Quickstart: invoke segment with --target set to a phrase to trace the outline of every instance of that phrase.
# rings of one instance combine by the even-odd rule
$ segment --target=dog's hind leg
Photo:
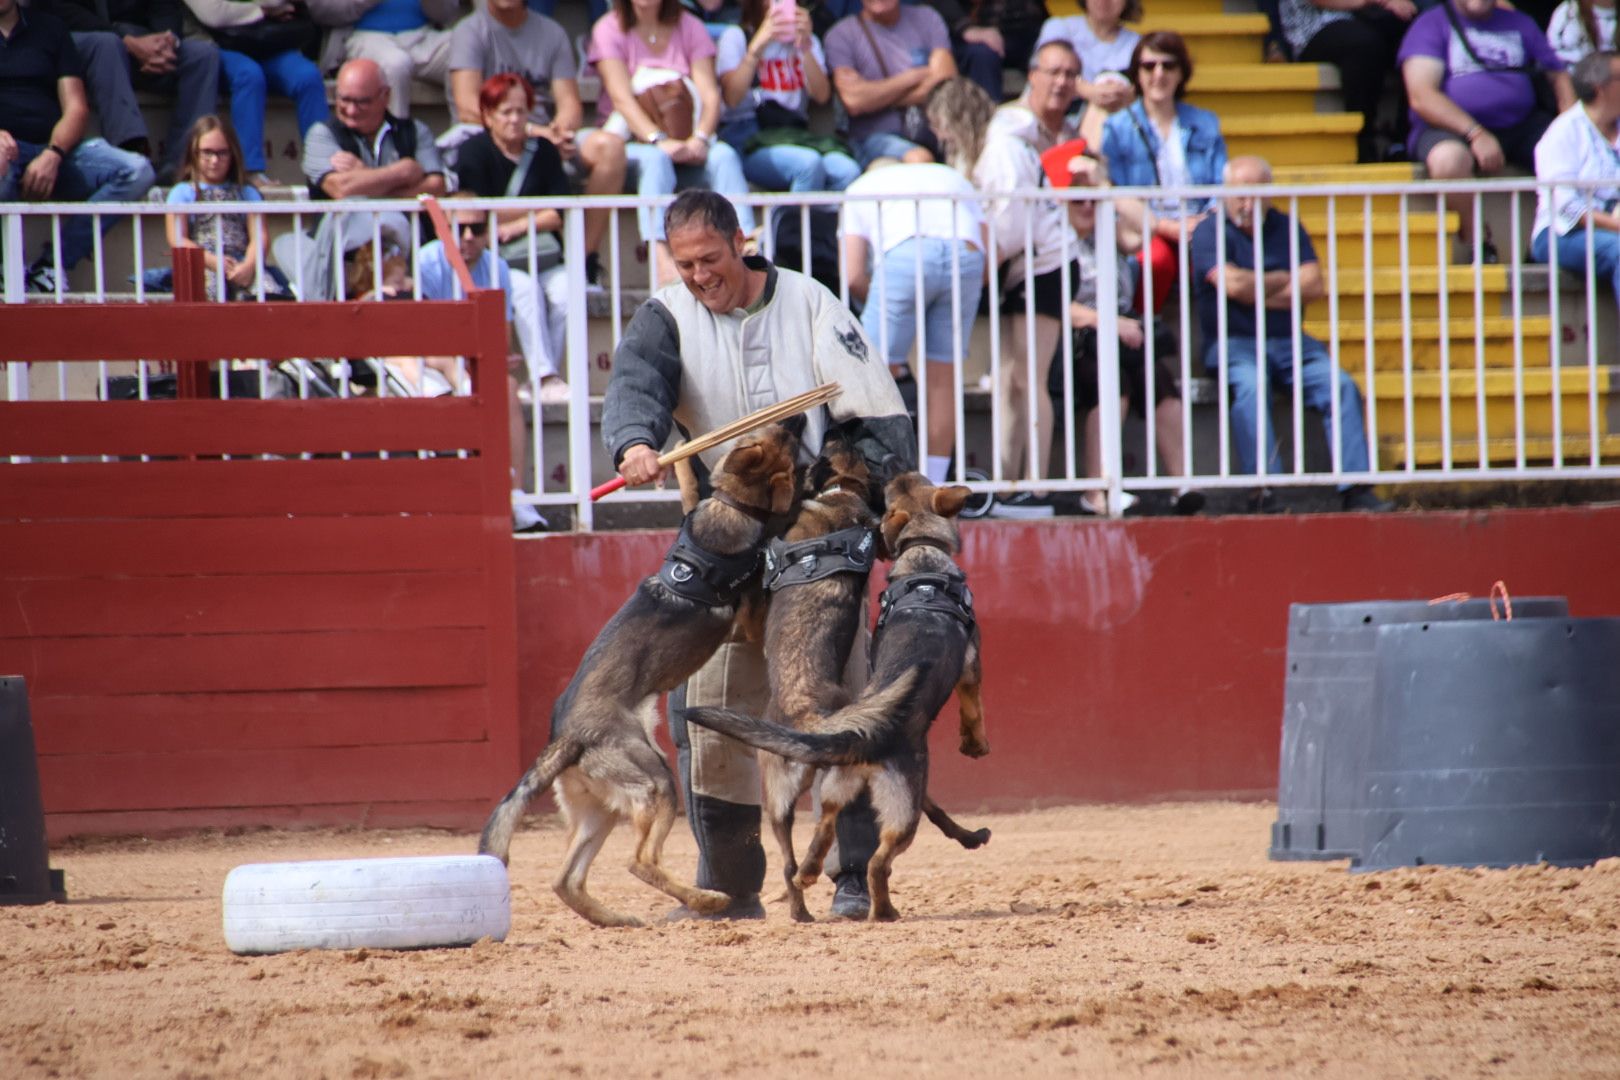
[[[975,758],[987,755],[990,750],[985,729],[981,693],[982,670],[975,627],[975,639],[971,641],[956,688],[959,710],[960,753]]]
[[[817,880],[822,872],[826,858],[836,838],[836,822],[838,814],[846,805],[855,800],[866,785],[866,775],[857,768],[832,768],[823,772],[820,784],[821,814],[796,878],[797,885],[802,889],[807,888]]]
[[[554,891],[565,904],[588,921],[599,926],[640,926],[640,920],[611,910],[598,902],[586,892],[586,880],[591,866],[617,821],[617,814],[587,790],[583,783],[565,776],[557,787],[558,801],[570,823],[570,843],[564,862],[553,883]]]
[[[796,879],[799,868],[794,849],[792,835],[795,817],[795,805],[809,784],[811,773],[807,767],[785,761],[772,755],[762,754],[765,812],[779,848],[791,917],[797,922],[813,922],[814,918],[809,911],[804,899],[804,893]]]
[[[889,885],[894,859],[908,849],[915,835],[920,817],[920,803],[925,797],[920,790],[920,779],[914,787],[910,779],[895,772],[886,770],[873,777],[870,784],[873,804],[878,819],[879,839],[877,848],[868,863],[868,885],[871,901],[869,921],[895,921],[900,917],[891,900]]]
[[[676,818],[675,790],[673,780],[661,755],[655,755],[658,774],[650,776],[647,787],[635,793],[632,813],[637,835],[636,853],[628,868],[635,877],[674,898],[698,913],[721,912],[733,899],[725,893],[684,884],[671,877],[661,864],[663,846]]]
[[[987,828],[969,830],[957,823],[929,797],[925,795],[922,809],[928,820],[936,826],[946,837],[956,841],[965,848],[970,850],[978,848],[988,842],[992,832]]]

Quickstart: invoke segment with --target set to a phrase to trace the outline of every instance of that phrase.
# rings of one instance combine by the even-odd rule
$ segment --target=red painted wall
[[[956,755],[954,707],[936,723],[933,791],[952,809],[1071,801],[1127,801],[1195,795],[1276,793],[1288,604],[1433,597],[1463,590],[1483,597],[1498,578],[1516,595],[1564,595],[1577,617],[1620,614],[1620,576],[1608,564],[1620,546],[1620,507],[1538,510],[1132,520],[1121,522],[964,522],[964,564],[974,591],[983,635],[986,719],[993,753],[977,762]],[[671,532],[535,538],[517,543],[521,746],[527,760],[545,744],[551,704],[595,633],[640,578],[658,566]]]

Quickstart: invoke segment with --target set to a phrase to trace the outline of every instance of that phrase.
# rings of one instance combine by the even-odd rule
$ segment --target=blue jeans
[[[853,143],[853,148],[856,152],[856,157],[862,169],[868,168],[875,159],[882,157],[891,157],[901,161],[908,152],[919,148],[918,144],[910,141],[897,133],[875,133]]]
[[[740,226],[745,233],[756,227],[753,209],[742,203],[749,191],[739,154],[722,140],[709,147],[705,163],[700,166],[678,166],[656,146],[632,140],[626,143],[627,158],[635,166],[637,177],[637,194],[643,196],[667,195],[688,187],[706,188],[728,197],[736,208]],[[666,207],[638,207],[637,212],[638,226],[643,239],[650,242],[665,240],[664,221]]]
[[[837,152],[823,154],[809,147],[789,145],[763,147],[750,153],[745,151],[747,140],[759,130],[757,121],[751,118],[722,125],[720,137],[742,155],[745,178],[761,190],[799,192],[842,191],[860,175],[861,168],[850,155]]]
[[[1593,228],[1594,271],[1615,290],[1620,298],[1620,233],[1600,228]],[[1559,266],[1584,277],[1586,270],[1586,228],[1579,226],[1557,238],[1557,262]],[[1544,262],[1550,257],[1549,229],[1542,229],[1531,241],[1531,255],[1534,260]]]
[[[231,120],[242,147],[243,167],[246,172],[263,172],[266,167],[266,147],[264,133],[267,90],[294,101],[301,137],[314,123],[330,119],[324,84],[316,64],[294,49],[261,62],[239,53],[223,50],[220,54],[223,74],[229,87]]]
[[[867,334],[890,364],[905,364],[917,334],[917,307],[923,307],[924,341],[920,354],[930,362],[956,363],[967,351],[983,285],[984,257],[980,251],[966,240],[925,237],[905,240],[884,254],[869,289],[861,318]],[[952,313],[953,282],[960,280],[957,320],[953,325]],[[921,263],[922,295],[917,292],[917,266]],[[956,332],[960,332],[958,352]]]
[[[1354,380],[1334,363],[1324,344],[1308,335],[1302,335],[1301,377],[1303,405],[1322,413],[1331,439],[1332,380],[1338,382],[1341,467],[1346,472],[1367,471],[1369,458],[1363,419],[1363,400]],[[1227,379],[1230,398],[1231,438],[1243,473],[1256,473],[1256,432],[1259,405],[1256,340],[1248,338],[1229,338]],[[1292,388],[1293,375],[1292,335],[1266,338],[1268,388]],[[1267,424],[1267,459],[1269,472],[1282,472],[1274,425]],[[1219,367],[1216,345],[1212,343],[1206,354],[1206,367],[1213,372]]]
[[[100,203],[138,201],[153,185],[155,178],[151,164],[141,155],[117,149],[99,137],[80,142],[60,165],[51,201]],[[92,250],[91,218],[86,215],[63,218],[61,261],[64,270],[70,270]],[[28,165],[45,149],[44,145],[17,140],[18,155],[7,172],[0,176],[0,204],[19,199],[21,176]],[[119,217],[103,215],[100,219],[100,229],[103,234],[120,221]],[[49,266],[52,261],[48,244],[39,262]]]

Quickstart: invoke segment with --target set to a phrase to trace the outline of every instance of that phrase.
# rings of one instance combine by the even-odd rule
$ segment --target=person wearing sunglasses
[[[1139,95],[1137,101],[1109,118],[1104,127],[1102,150],[1113,186],[1179,188],[1220,183],[1228,152],[1216,115],[1183,101],[1193,73],[1192,61],[1183,37],[1171,30],[1147,33],[1134,49],[1128,74]],[[1177,275],[1177,249],[1209,213],[1212,199],[1169,197],[1120,200],[1120,214],[1134,226],[1139,226],[1146,240],[1142,260],[1151,267],[1151,297],[1143,299],[1144,310],[1158,311]]]

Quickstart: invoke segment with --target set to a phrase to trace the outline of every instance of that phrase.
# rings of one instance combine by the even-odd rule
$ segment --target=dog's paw
[[[732,897],[725,893],[711,890],[695,890],[692,896],[687,902],[687,906],[693,910],[702,914],[715,914],[724,910],[732,903]]]
[[[959,748],[962,755],[972,758],[980,758],[986,756],[991,751],[988,742],[982,738],[971,736],[964,736],[961,740]]]

